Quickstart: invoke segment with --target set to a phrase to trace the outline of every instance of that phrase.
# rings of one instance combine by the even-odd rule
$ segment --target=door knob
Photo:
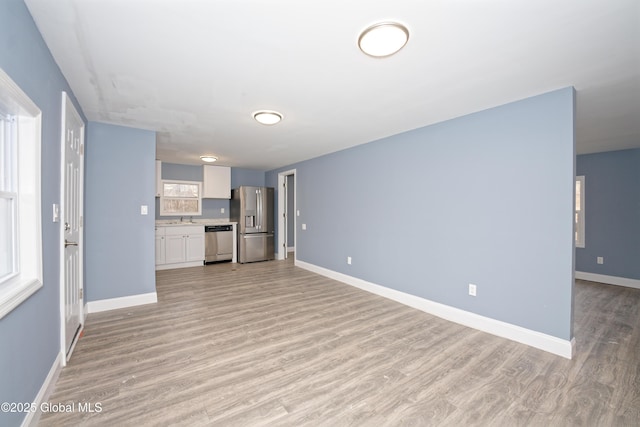
[[[65,239],[65,248],[69,246],[78,246],[78,243],[76,242],[72,242]]]

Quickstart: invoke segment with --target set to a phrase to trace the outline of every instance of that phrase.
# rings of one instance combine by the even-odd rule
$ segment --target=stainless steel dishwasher
[[[209,226],[205,226],[205,264],[215,262],[232,260],[233,244],[233,225],[211,225]]]

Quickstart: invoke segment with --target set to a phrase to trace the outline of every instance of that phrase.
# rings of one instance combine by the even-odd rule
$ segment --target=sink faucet
[[[183,222],[183,216],[180,217],[180,222]]]
[[[189,218],[189,222],[193,223],[193,216],[190,216]]]

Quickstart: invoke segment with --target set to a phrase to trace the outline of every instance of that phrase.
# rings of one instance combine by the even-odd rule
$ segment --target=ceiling
[[[348,0],[24,0],[48,46],[89,120],[157,131],[157,158],[170,163],[200,164],[199,155],[210,154],[217,156],[221,165],[267,170],[567,86],[574,86],[577,92],[576,142],[578,154],[640,147],[640,3],[636,0]],[[398,54],[384,59],[368,57],[357,49],[358,33],[373,23],[390,20],[403,22],[411,32],[409,42]],[[252,112],[261,109],[278,110],[285,118],[275,126],[262,126],[252,119]]]

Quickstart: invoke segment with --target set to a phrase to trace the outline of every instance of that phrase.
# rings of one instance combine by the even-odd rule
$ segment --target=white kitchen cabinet
[[[162,265],[166,263],[166,256],[165,233],[165,227],[156,227],[155,236],[155,265]]]
[[[203,198],[231,199],[231,167],[203,165]]]
[[[162,167],[162,163],[160,160],[156,160],[156,197],[160,197],[161,196],[162,186],[162,172],[161,174]]]
[[[204,260],[204,226],[175,226],[157,227],[165,229],[164,240],[164,263],[160,264],[156,263],[156,269],[164,269],[188,267],[202,265]],[[156,252],[156,260],[158,260],[158,255]],[[156,247],[159,243],[156,239]]]
[[[204,232],[198,234],[192,234],[188,235],[185,241],[185,260],[188,262],[195,261],[204,262],[204,243],[205,239]]]
[[[172,264],[186,262],[186,257],[185,238],[187,237],[181,234],[179,235],[168,234],[165,239],[166,250],[165,254],[165,264]]]

